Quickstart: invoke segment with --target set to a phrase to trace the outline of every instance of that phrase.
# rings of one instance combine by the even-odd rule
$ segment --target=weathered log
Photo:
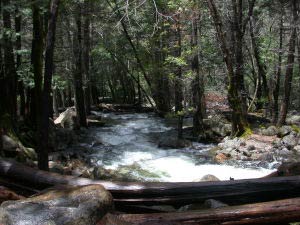
[[[175,183],[161,182],[163,183],[115,182],[101,181],[62,175],[37,170],[14,162],[0,159],[0,176],[3,178],[8,178],[12,181],[31,188],[42,189],[52,186],[59,185],[76,185],[101,184],[113,194],[116,204],[121,205],[173,205],[177,206],[199,202],[212,198],[224,202],[231,204],[240,204],[267,201],[296,197],[300,196],[300,176],[286,177],[274,177],[259,179],[236,180],[230,181],[202,182],[183,182]]]
[[[222,224],[226,225],[249,224],[284,224],[284,223],[300,221],[300,198],[296,198],[292,199],[288,199],[261,203],[227,207],[216,209],[212,209],[196,211],[169,213],[143,214],[133,214],[113,215],[109,214],[103,221],[107,220],[107,223],[98,223],[108,225],[113,221],[117,221],[119,222],[114,224],[133,224],[140,225],[177,224],[204,224]]]

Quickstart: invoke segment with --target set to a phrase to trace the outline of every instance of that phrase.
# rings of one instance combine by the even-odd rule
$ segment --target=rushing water
[[[176,182],[183,181],[199,181],[204,175],[211,174],[222,180],[227,180],[231,177],[237,179],[255,178],[265,176],[273,171],[269,169],[256,167],[252,164],[248,165],[239,163],[235,165],[222,165],[214,163],[209,153],[209,149],[214,146],[195,143],[190,148],[176,149],[164,149],[158,148],[159,139],[167,133],[171,133],[174,129],[171,125],[167,125],[166,121],[151,114],[120,114],[110,113],[101,115],[108,125],[103,127],[93,128],[89,134],[95,139],[103,144],[93,147],[95,153],[90,156],[91,163],[101,166],[105,168],[117,171],[126,168],[125,172],[129,173],[136,178],[143,180]]]

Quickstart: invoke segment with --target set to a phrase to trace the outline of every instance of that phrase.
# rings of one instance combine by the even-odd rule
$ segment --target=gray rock
[[[6,135],[3,135],[1,136],[3,145],[3,150],[2,148],[5,157],[9,157],[16,158],[20,161],[25,162],[28,160],[35,160],[37,159],[37,155],[34,149],[24,147],[20,141],[12,139],[12,138]]]
[[[226,121],[226,119],[219,115],[216,115],[207,119],[204,119],[203,121],[206,127],[208,127],[211,132],[216,136],[223,137],[230,135],[231,131],[231,124],[228,123],[228,121]]]
[[[2,137],[3,150],[6,151],[13,151],[18,148],[19,148],[19,144],[14,140],[10,137],[6,135],[2,135],[1,139]]]
[[[300,124],[300,115],[293,115],[291,116],[286,119],[286,123],[289,125],[298,124]]]
[[[194,210],[212,209],[215,209],[224,207],[228,206],[228,205],[219,201],[212,199],[207,199],[203,204],[199,203],[191,204],[183,206],[178,209],[179,212],[184,212]]]
[[[299,139],[297,135],[297,133],[293,132],[290,133],[290,134],[283,137],[281,141],[283,145],[287,147],[289,149],[291,149],[298,144]]]
[[[161,148],[171,149],[182,148],[189,147],[193,144],[189,141],[184,139],[179,139],[176,137],[163,137],[159,140],[158,147]]]
[[[228,148],[229,150],[229,148],[233,149],[237,149],[239,148],[242,141],[238,138],[231,139],[229,138],[224,138],[224,140],[220,143],[218,145],[219,147],[224,149]]]
[[[249,145],[247,148],[248,151],[253,151],[257,148],[253,145]]]
[[[88,185],[90,186],[76,187],[63,187],[59,190],[51,190],[44,194],[23,200],[13,201],[8,201],[3,203],[0,208],[0,224],[11,225],[88,225],[94,225],[98,221],[109,211],[113,209],[113,200],[111,194],[104,189],[101,185]]]
[[[222,202],[212,199],[209,199],[205,201],[204,204],[207,208],[215,209],[225,207],[229,206],[228,205]]]
[[[293,128],[290,126],[283,126],[279,128],[278,136],[281,137],[283,137],[289,134],[293,131]]]
[[[204,182],[205,181],[220,181],[220,179],[213,175],[209,174],[208,174],[204,176],[199,180]]]
[[[300,145],[295,145],[297,146],[293,146],[295,147],[293,148],[296,152],[300,153]]]
[[[260,132],[264,135],[269,136],[274,136],[278,134],[278,132],[279,132],[277,127],[275,126],[271,126],[266,129],[264,129]]]

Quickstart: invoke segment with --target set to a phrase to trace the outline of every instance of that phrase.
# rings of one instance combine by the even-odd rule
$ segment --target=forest
[[[0,204],[0,223],[9,225],[72,224],[100,225],[147,224],[296,224],[300,217],[300,0],[107,0],[0,0]]]

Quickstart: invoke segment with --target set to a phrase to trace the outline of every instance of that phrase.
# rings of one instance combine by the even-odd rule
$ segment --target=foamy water
[[[163,134],[163,132],[173,129],[165,124],[163,120],[148,114],[127,114],[123,115],[109,114],[103,114],[102,116],[116,121],[116,123],[110,127],[97,128],[93,134],[99,138],[104,145],[96,147],[98,152],[92,156],[98,164],[108,169],[116,170],[121,166],[129,166],[134,165],[133,170],[137,167],[155,174],[159,174],[159,178],[148,177],[140,173],[136,173],[144,180],[152,180],[174,182],[181,182],[198,181],[204,176],[208,174],[214,175],[221,180],[228,180],[231,178],[238,179],[259,178],[269,174],[274,170],[263,168],[253,167],[249,163],[233,165],[222,165],[216,164],[209,160],[204,161],[199,159],[198,154],[206,153],[212,146],[208,145],[195,144],[199,148],[171,149],[165,150],[157,147],[157,140],[154,141],[149,138],[152,133]]]

